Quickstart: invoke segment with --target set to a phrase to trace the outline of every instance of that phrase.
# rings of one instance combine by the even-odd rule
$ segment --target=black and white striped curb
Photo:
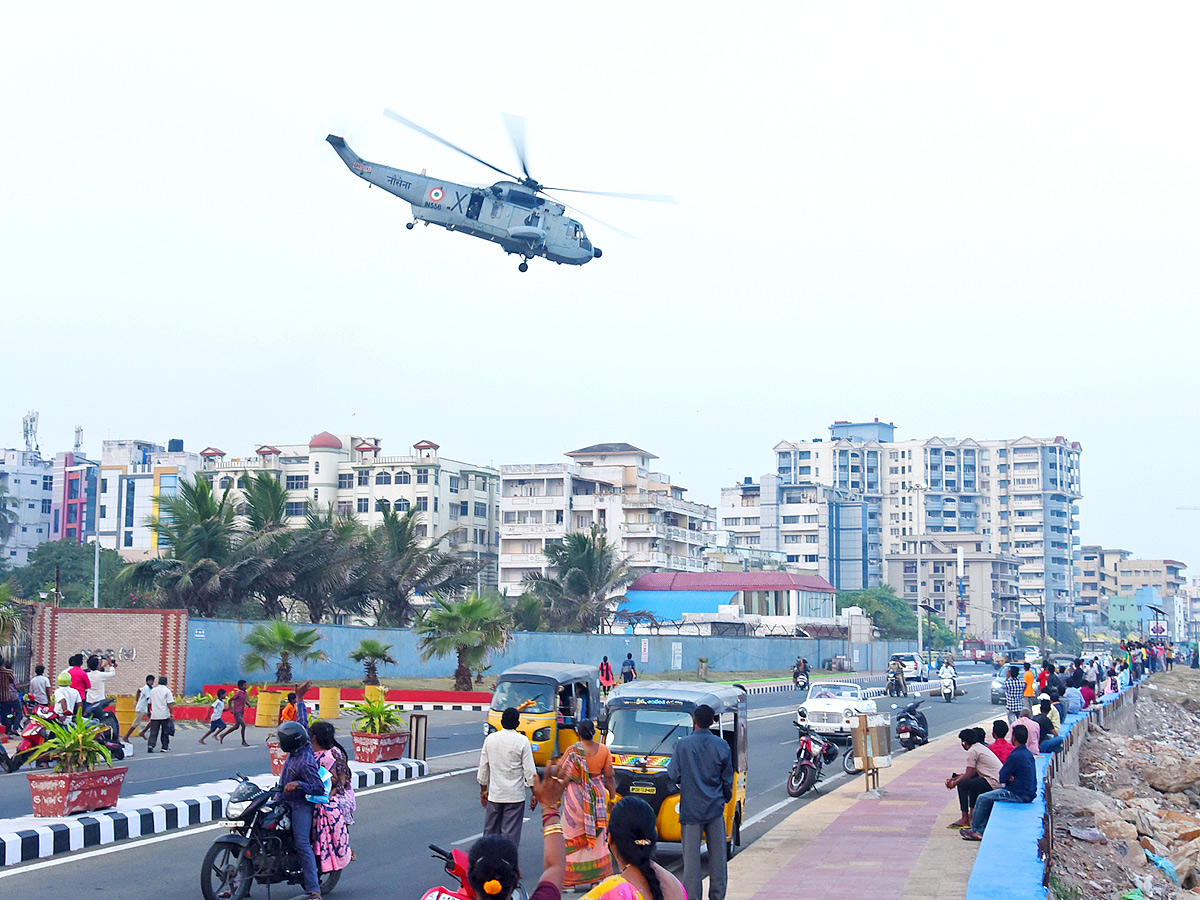
[[[131,798],[135,805],[131,808],[107,810],[61,818],[0,820],[0,866],[6,866],[132,838],[142,837],[221,820],[231,788],[227,790],[153,802],[154,795]],[[367,765],[352,764],[356,789],[415,779],[428,775],[428,762],[405,759],[393,762]],[[275,779],[268,775],[254,778],[261,784],[272,784]],[[183,795],[187,789],[165,793]],[[136,805],[139,800],[149,801],[143,806]]]
[[[463,711],[480,712],[490,709],[489,704],[482,703],[478,704],[421,703],[417,702],[389,702],[389,705],[400,711]],[[344,711],[349,709],[352,701],[342,701],[339,708]]]

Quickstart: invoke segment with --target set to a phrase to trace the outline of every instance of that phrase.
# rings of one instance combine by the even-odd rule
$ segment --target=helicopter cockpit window
[[[509,190],[505,198],[510,203],[516,206],[528,209],[534,209],[543,205],[543,200],[535,195],[530,194],[522,191]]]

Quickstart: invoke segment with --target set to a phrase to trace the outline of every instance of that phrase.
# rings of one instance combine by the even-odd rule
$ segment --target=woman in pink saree
[[[565,887],[594,884],[608,877],[613,872],[607,841],[608,797],[616,788],[611,756],[607,747],[593,740],[595,732],[594,724],[588,720],[579,720],[576,730],[581,740],[567,750],[560,762],[560,772],[570,780],[562,800],[562,817],[567,855]]]

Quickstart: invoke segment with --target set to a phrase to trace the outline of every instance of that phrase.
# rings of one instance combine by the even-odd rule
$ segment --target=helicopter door
[[[481,211],[484,198],[483,194],[479,192],[473,192],[466,210],[466,217],[471,220],[478,220]]]

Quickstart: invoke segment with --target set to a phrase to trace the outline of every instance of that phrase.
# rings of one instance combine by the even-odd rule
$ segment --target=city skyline
[[[103,438],[184,439],[188,448],[369,430],[394,447],[428,437],[482,464],[548,457],[601,441],[629,441],[673,462],[671,476],[701,502],[715,503],[721,487],[771,469],[774,443],[821,436],[836,419],[895,421],[902,438],[1058,436],[1082,443],[1082,539],[1150,557],[1200,558],[1200,511],[1200,473],[1186,448],[1200,445],[1192,345],[1200,324],[1196,303],[1200,124],[1186,114],[1200,67],[1190,39],[1200,25],[1200,8],[1173,2],[1131,14],[1118,4],[1069,2],[1010,16],[963,4],[761,7],[723,16],[680,15],[670,7],[546,8],[537,38],[516,40],[508,11],[480,7],[464,18],[483,44],[449,36],[445,9],[362,4],[352,16],[265,2],[227,16],[136,3],[123,15],[71,2],[15,9],[7,21],[17,40],[0,61],[8,85],[8,165],[0,167],[7,379],[0,395],[0,432],[18,436],[21,415],[40,409],[43,447],[70,448],[76,423],[94,452]],[[500,176],[383,117],[389,107],[504,169],[517,170],[499,113],[526,117],[531,171],[548,185],[674,195],[678,206],[561,194],[637,240],[584,220],[603,257],[579,268],[536,261],[524,275],[498,248],[435,228],[406,229],[406,205],[350,176],[324,137],[341,133],[363,159],[486,186]]]

